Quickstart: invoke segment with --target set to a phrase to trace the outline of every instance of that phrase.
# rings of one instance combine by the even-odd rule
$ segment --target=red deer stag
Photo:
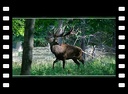
[[[78,65],[78,69],[80,64],[77,60],[78,60],[84,64],[84,61],[82,55],[83,50],[79,47],[75,46],[72,46],[68,44],[62,44],[64,43],[60,44],[58,43],[57,40],[58,37],[64,37],[72,33],[73,30],[71,30],[65,34],[64,33],[63,31],[62,33],[57,35],[57,31],[54,35],[54,32],[52,35],[49,31],[48,37],[45,37],[46,39],[50,44],[50,48],[52,53],[55,55],[56,59],[53,63],[53,70],[54,68],[54,64],[60,60],[64,61],[63,62],[63,70],[65,67],[65,60],[71,59]]]

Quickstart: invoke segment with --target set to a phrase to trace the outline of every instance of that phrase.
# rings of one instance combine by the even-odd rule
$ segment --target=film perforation
[[[3,30],[9,30],[9,26],[3,26]]]
[[[118,48],[121,49],[125,49],[125,45],[119,45]]]
[[[11,39],[10,38],[9,32],[11,32],[10,29],[10,25],[9,27],[10,22],[10,18],[9,14],[10,8],[9,6],[3,6],[3,15],[2,19],[3,23],[2,29],[3,33],[2,31],[3,36],[2,34],[3,40],[4,41],[6,42],[6,41]],[[5,61],[7,62],[3,62],[2,66],[3,70],[3,76],[2,74],[3,82],[3,88],[9,88],[10,86],[9,80],[10,76],[9,70],[10,66],[9,61],[10,57],[10,53],[5,53],[4,53],[2,57],[3,57],[3,61]],[[3,45],[2,49],[3,47],[3,51],[6,50],[8,51],[6,52],[9,52],[10,48],[10,45],[8,44],[4,44],[4,42],[3,43],[2,47]]]
[[[3,69],[8,69],[9,68],[9,64],[3,64]]]
[[[6,88],[8,88],[10,84],[8,83],[3,83],[3,87]]]
[[[123,51],[121,52],[125,52],[125,47],[126,49],[125,44],[121,44],[120,45],[121,41],[125,41],[125,34],[123,33],[127,33],[124,31],[126,30],[124,22],[125,22],[125,15],[123,14],[125,11],[125,6],[120,6],[118,7],[118,11],[119,15],[118,13],[118,19],[117,17],[119,24],[117,25],[118,31],[116,31],[121,33],[118,35],[119,44],[118,42],[118,50]],[[125,78],[125,74],[124,70],[121,69],[125,69],[125,62],[121,61],[123,62],[118,63],[118,69],[122,71],[118,73],[118,80],[119,78],[118,87],[121,88],[125,88],[125,80],[124,82]],[[125,53],[118,53],[118,59],[121,60],[125,60],[126,58]],[[119,82],[122,81],[123,80],[123,82]]]
[[[125,35],[119,35],[118,38],[120,40],[125,40]]]
[[[120,21],[125,21],[125,16],[119,16],[118,19]]]
[[[3,35],[3,40],[9,40],[9,35]]]
[[[3,45],[3,49],[9,49],[9,45]]]
[[[121,87],[125,87],[125,83],[120,83],[119,82],[118,87],[123,88]]]
[[[9,21],[9,16],[3,16],[3,21]]]
[[[3,73],[3,78],[9,78],[9,73]]]
[[[9,6],[4,6],[3,9],[3,11],[9,11],[10,10]]]
[[[118,76],[120,78],[125,78],[125,74],[123,73],[119,73]]]
[[[119,6],[118,9],[118,11],[125,11],[125,6]]]
[[[3,59],[9,59],[9,54],[3,54]]]
[[[123,69],[125,68],[125,64],[118,64],[118,68]]]

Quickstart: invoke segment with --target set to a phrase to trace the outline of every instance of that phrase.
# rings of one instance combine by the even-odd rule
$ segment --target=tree
[[[85,50],[85,30],[86,24],[85,20],[81,20],[81,33],[82,31],[81,35],[82,33],[81,40],[81,47],[84,52]],[[82,55],[85,62],[85,53],[82,53]]]
[[[58,20],[58,28],[57,28],[59,32],[59,34],[58,35],[64,32],[63,29],[63,20]],[[57,40],[59,44],[62,44],[62,37],[58,37],[58,40]],[[57,33],[58,33],[58,32],[57,31]]]
[[[21,75],[29,75],[30,73],[31,66],[32,60],[32,56],[33,42],[33,35],[35,23],[35,19],[26,19],[25,23],[25,27],[24,40],[23,49],[22,62],[21,71]]]

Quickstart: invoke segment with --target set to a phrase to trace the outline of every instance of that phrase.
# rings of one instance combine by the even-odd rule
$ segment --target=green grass
[[[86,62],[84,66],[81,63],[79,70],[76,64],[72,61],[66,61],[65,69],[62,68],[62,62],[60,61],[55,64],[54,71],[52,68],[53,61],[49,62],[41,63],[32,63],[31,68],[31,75],[58,75],[62,76],[63,75],[115,75],[116,73],[116,69],[115,58],[113,57],[109,57],[111,56],[103,58],[102,57],[101,61],[94,59],[96,60],[93,60]],[[19,75],[20,73],[21,67],[21,63],[13,63],[13,75]]]

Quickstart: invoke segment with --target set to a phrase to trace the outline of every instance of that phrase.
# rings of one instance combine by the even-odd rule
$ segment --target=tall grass
[[[83,65],[81,64],[79,68],[79,70],[76,64],[72,61],[66,61],[65,69],[62,68],[62,62],[60,61],[55,64],[54,70],[53,71],[52,66],[53,62],[51,61],[52,62],[39,63],[35,63],[33,62],[31,66],[31,75],[115,75],[116,73],[116,69],[115,58],[110,56],[108,57],[106,57],[99,60],[95,59],[85,62],[85,64]],[[20,73],[21,67],[21,63],[13,63],[13,75],[19,75]]]

